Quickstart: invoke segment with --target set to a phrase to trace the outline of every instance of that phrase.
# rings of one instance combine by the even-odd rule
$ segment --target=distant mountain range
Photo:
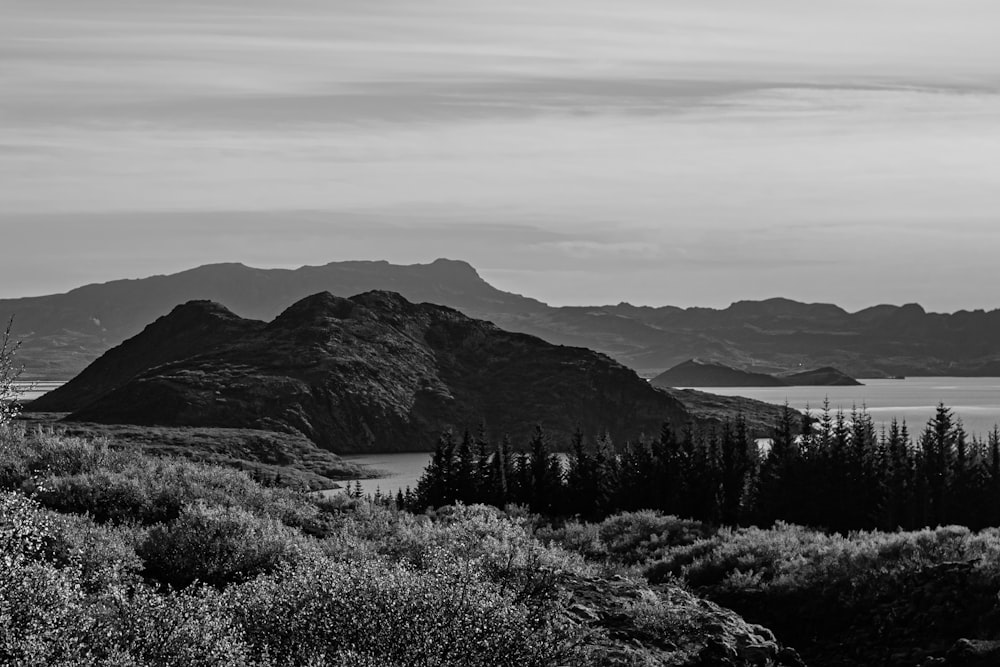
[[[688,422],[708,422],[671,395],[656,388],[605,355],[582,348],[554,345],[527,334],[511,333],[443,306],[411,303],[393,292],[372,291],[346,299],[322,292],[298,301],[270,322],[240,318],[219,304],[201,300],[180,305],[101,357],[71,381],[30,404],[32,411],[71,412],[70,421],[122,424],[260,429],[303,435],[320,447],[336,452],[430,450],[443,428],[474,429],[481,423],[495,436],[508,434],[523,444],[537,423],[564,446],[576,428],[589,435],[608,433],[616,443],[657,434],[665,421],[679,430]],[[761,435],[776,421],[778,408],[748,401],[736,409],[751,413],[765,407],[766,419],[751,426]]]
[[[874,306],[852,314],[831,304],[806,304],[780,298],[738,302],[725,309],[632,306],[627,304],[586,307],[551,307],[537,300],[493,288],[467,262],[439,260],[429,264],[404,266],[370,261],[341,262],[295,269],[257,269],[238,264],[207,265],[176,274],[90,285],[63,294],[0,300],[0,319],[15,315],[15,334],[24,341],[20,357],[31,377],[64,379],[76,374],[105,351],[141,331],[146,324],[181,303],[200,299],[221,303],[241,317],[267,321],[278,315],[288,303],[323,290],[344,297],[371,290],[391,290],[412,301],[447,305],[470,316],[491,321],[504,329],[536,335],[554,343],[585,347],[603,352],[649,377],[688,359],[701,358],[747,371],[774,374],[805,368],[832,366],[856,378],[908,375],[1000,375],[1000,311],[962,311],[951,314],[926,313],[918,304]]]
[[[651,382],[654,386],[667,388],[684,387],[766,387],[789,386],[841,386],[862,384],[838,370],[831,367],[826,367],[781,375],[747,372],[721,364],[693,359],[681,363],[653,378]]]

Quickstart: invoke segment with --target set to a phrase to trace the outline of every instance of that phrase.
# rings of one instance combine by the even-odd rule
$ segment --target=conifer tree
[[[452,434],[450,430],[445,430],[439,438],[430,462],[418,481],[415,493],[416,502],[422,507],[439,507],[450,503],[456,500],[453,470],[454,462],[454,443]]]
[[[747,491],[748,482],[747,477],[751,470],[750,452],[745,418],[741,414],[737,416],[735,426],[727,421],[723,425],[720,436],[721,444],[721,497],[720,518],[723,524],[731,526],[738,525],[742,519],[744,497]]]
[[[457,450],[454,471],[454,500],[459,500],[465,503],[474,503],[477,499],[479,489],[476,478],[477,469],[473,447],[473,441],[471,433],[466,429]]]
[[[950,518],[949,499],[949,479],[955,454],[957,435],[952,411],[940,403],[933,418],[928,422],[920,439],[920,445],[922,453],[922,474],[927,490],[924,521],[930,526],[940,525]]]
[[[770,448],[761,465],[760,486],[760,520],[767,525],[777,520],[793,522],[797,519],[801,500],[798,496],[798,481],[795,476],[798,453],[794,434],[792,413],[790,408],[786,402],[782,415],[774,426]]]

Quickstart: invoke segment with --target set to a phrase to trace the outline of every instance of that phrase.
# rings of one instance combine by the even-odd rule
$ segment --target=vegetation
[[[16,363],[15,356],[21,343],[12,340],[11,335],[13,323],[12,317],[0,337],[0,429],[17,415],[20,410],[20,406],[17,400],[21,393],[16,383],[24,368]]]
[[[0,432],[0,665],[503,665],[600,664],[602,631],[588,630],[567,615],[567,582],[596,574],[582,556],[542,544],[530,534],[530,521],[484,507],[453,507],[422,517],[339,495],[326,499],[300,491],[262,486],[242,471],[111,448],[105,443],[7,427]]]
[[[522,449],[478,435],[445,433],[417,490],[393,499],[311,495],[304,490],[264,485],[243,471],[62,434],[9,422],[17,404],[7,401],[0,415],[0,664],[130,667],[161,665],[537,665],[644,664],[634,645],[657,645],[668,658],[655,664],[714,664],[703,634],[735,628],[733,617],[690,594],[694,590],[774,630],[814,665],[913,664],[941,654],[961,636],[996,637],[1000,614],[1000,527],[1000,451],[1000,435],[971,439],[944,405],[915,440],[900,423],[878,433],[864,410],[801,419],[787,409],[767,448],[759,448],[739,418],[709,432],[664,428],[657,439],[623,444],[574,436],[564,457],[556,454],[540,428]],[[0,360],[0,399],[13,397],[13,348],[4,344]],[[616,595],[624,601],[598,609],[600,601]],[[635,589],[621,577],[648,582]]]
[[[767,528],[718,528],[649,511],[618,514],[596,524],[572,520],[541,525],[535,536],[605,564],[641,570],[651,583],[681,581],[703,595],[735,610],[750,621],[763,624],[801,652],[809,665],[916,665],[933,656],[941,656],[961,638],[997,638],[1000,621],[1000,528],[975,531],[955,525],[909,532],[856,531],[842,536],[783,523]]]
[[[166,455],[245,470],[251,477],[267,485],[276,485],[315,490],[338,488],[338,481],[377,475],[377,471],[346,461],[329,451],[319,448],[303,436],[255,429],[178,426],[145,426],[57,421],[65,414],[29,412],[20,416],[19,420],[33,428],[56,432],[66,436],[105,441],[112,447],[122,449],[141,449],[149,454]]]
[[[764,448],[752,439],[741,417],[723,423],[718,429],[699,432],[690,426],[679,433],[666,424],[656,440],[642,440],[617,447],[605,437],[588,447],[578,432],[567,446],[568,456],[556,455],[540,427],[524,448],[516,452],[508,440],[492,443],[466,432],[457,443],[451,433],[442,434],[430,464],[414,493],[402,502],[414,510],[454,503],[524,504],[539,514],[597,519],[617,512],[652,509],[717,525],[767,525],[782,521],[834,531],[912,529],[956,523],[977,528],[1000,524],[1000,434],[996,429],[984,440],[969,438],[951,410],[941,405],[920,435],[913,440],[904,424],[893,421],[887,429],[878,429],[865,409],[833,413],[825,406],[817,418],[785,410]]]

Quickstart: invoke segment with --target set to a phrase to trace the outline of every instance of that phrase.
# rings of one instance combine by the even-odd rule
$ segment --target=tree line
[[[491,441],[483,429],[457,437],[450,430],[443,433],[416,489],[386,500],[415,511],[455,503],[520,504],[539,514],[597,519],[621,511],[651,509],[721,525],[769,525],[779,520],[842,532],[861,529],[908,530],[937,525],[960,524],[975,528],[1000,524],[1000,434],[996,428],[984,439],[969,436],[951,410],[942,404],[917,437],[911,435],[905,422],[894,420],[886,427],[878,427],[866,409],[832,412],[826,403],[818,415],[803,415],[787,407],[767,441],[753,439],[743,418],[739,416],[704,430],[689,424],[679,429],[665,423],[657,437],[617,444],[604,437],[589,441],[578,431],[568,443],[553,443],[539,426],[526,444],[518,448],[507,437]]]

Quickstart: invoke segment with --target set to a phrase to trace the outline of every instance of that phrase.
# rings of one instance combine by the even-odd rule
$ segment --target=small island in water
[[[692,359],[681,363],[654,377],[650,382],[656,387],[769,387],[792,386],[855,386],[863,384],[834,367],[829,366],[805,371],[792,371],[775,374],[762,373],[738,369],[721,363],[696,359]]]

